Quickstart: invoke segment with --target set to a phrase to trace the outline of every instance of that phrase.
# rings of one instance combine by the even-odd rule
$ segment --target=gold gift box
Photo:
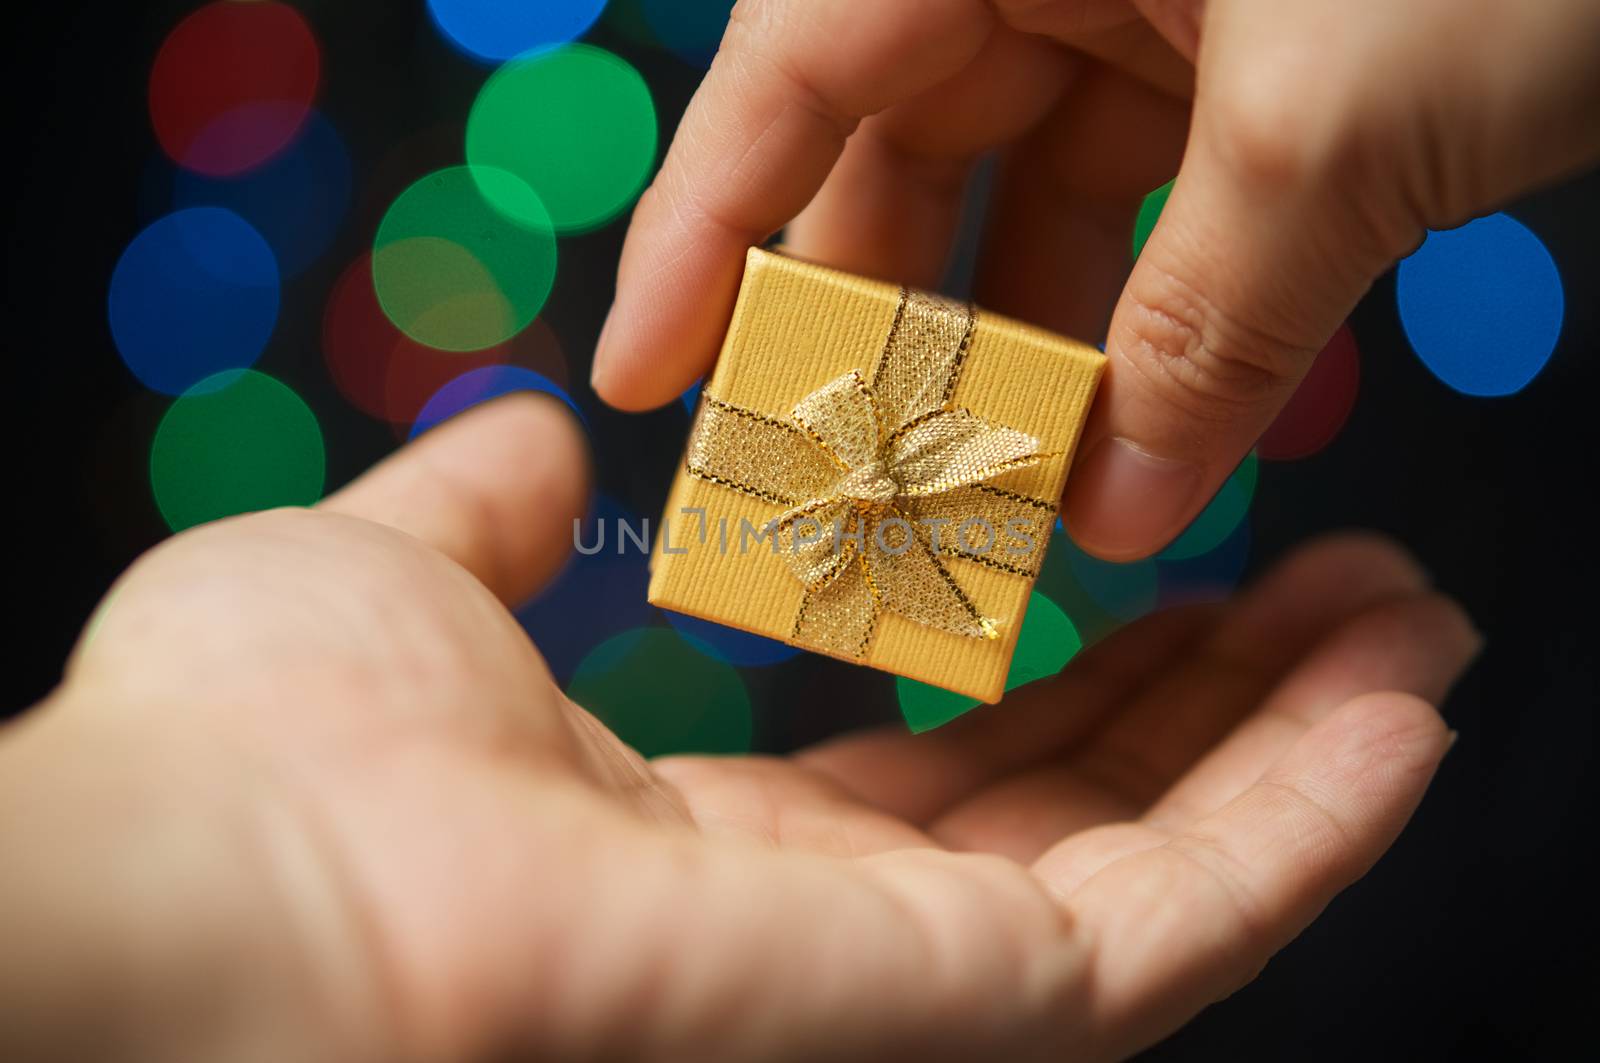
[[[674,482],[652,556],[649,601],[655,605],[814,650],[991,702],[999,699],[1064,482],[1106,359],[1092,347],[1016,321],[763,250],[752,249],[720,359],[705,385],[688,452]],[[806,435],[845,477],[852,472],[835,429],[814,430],[815,396],[852,392],[851,371],[871,410],[894,406],[883,395],[906,395],[910,378],[933,398],[899,404],[911,414],[942,399],[941,409],[882,426],[878,441],[897,440],[899,465],[878,465],[853,477],[843,507],[812,504],[809,513],[904,513],[916,533],[866,517],[833,518],[831,534],[791,517],[806,500],[829,493],[828,476],[803,453]],[[825,590],[810,587],[796,571],[797,558],[814,537],[823,537],[846,571]],[[953,473],[943,481],[916,463],[931,454],[959,473],[981,463],[970,456],[987,444],[993,453],[981,486]],[[926,493],[873,507],[859,498],[905,490],[921,469]],[[910,617],[927,613],[953,617],[944,627],[961,628],[963,608],[974,622],[962,633]],[[947,437],[918,445],[913,437],[942,419]],[[1023,436],[1038,446],[1027,460],[998,460],[1023,448]],[[862,487],[861,483],[883,484],[885,471],[901,488]],[[991,530],[988,520],[1021,523]],[[959,480],[962,490],[932,494]],[[781,536],[773,522],[790,513]]]

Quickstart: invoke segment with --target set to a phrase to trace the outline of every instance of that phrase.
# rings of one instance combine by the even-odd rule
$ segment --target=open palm
[[[1303,549],[1229,607],[1168,610],[1084,653],[1063,673],[927,736],[887,730],[846,736],[787,758],[672,758],[646,763],[561,693],[503,603],[524,598],[559,567],[584,495],[582,441],[555,403],[524,397],[500,400],[442,427],[315,510],[253,515],[181,535],[136,564],[109,598],[45,716],[121,734],[117,756],[158,765],[203,839],[202,879],[169,888],[175,924],[224,895],[262,1007],[302,1008],[259,1026],[299,1040],[296,1058],[400,1059],[540,1057],[729,1059],[1114,1058],[1155,1040],[1245,982],[1394,840],[1450,742],[1433,707],[1478,645],[1470,625],[1393,546],[1354,536]],[[661,690],[659,712],[674,712],[674,691]],[[297,978],[304,992],[261,984]]]

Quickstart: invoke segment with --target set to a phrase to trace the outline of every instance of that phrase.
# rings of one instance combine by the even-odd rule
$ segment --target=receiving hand
[[[178,535],[135,564],[107,598],[51,699],[0,736],[0,941],[0,1056],[10,1059],[359,1061],[569,1058],[723,1060],[1112,1059],[1151,1043],[1248,980],[1392,843],[1424,792],[1451,739],[1433,707],[1479,645],[1471,626],[1398,549],[1370,537],[1329,538],[1289,558],[1230,606],[1167,610],[1108,638],[1064,671],[926,736],[890,729],[846,736],[788,757],[672,758],[646,763],[561,692],[508,610],[558,569],[586,492],[582,438],[555,402],[504,398],[436,430],[313,511],[279,511],[229,520]],[[677,692],[662,689],[655,712],[680,712]]]

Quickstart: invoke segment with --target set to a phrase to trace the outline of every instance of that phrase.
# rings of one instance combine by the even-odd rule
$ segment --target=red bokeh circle
[[[434,393],[461,374],[490,365],[513,364],[533,370],[565,389],[571,377],[558,339],[546,323],[537,319],[518,335],[497,346],[470,352],[446,352],[416,342],[396,328],[382,309],[374,289],[370,253],[363,253],[338,277],[325,309],[322,328],[322,348],[333,382],[348,401],[372,417],[407,428]]]
[[[1359,389],[1360,373],[1359,349],[1349,324],[1341,326],[1318,356],[1296,392],[1257,444],[1258,457],[1266,460],[1285,461],[1308,457],[1324,449],[1340,432],[1353,409]]]
[[[149,83],[149,107],[156,137],[166,154],[177,164],[209,176],[236,176],[270,159],[291,143],[304,124],[317,96],[321,73],[320,47],[313,32],[296,8],[269,0],[248,3],[218,0],[194,11],[171,31],[156,56]]]

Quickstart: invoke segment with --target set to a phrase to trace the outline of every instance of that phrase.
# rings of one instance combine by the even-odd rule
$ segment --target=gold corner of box
[[[779,253],[765,248],[759,245],[753,245],[748,250],[746,256],[746,271],[749,272],[767,267],[776,260],[780,260],[784,257]]]

